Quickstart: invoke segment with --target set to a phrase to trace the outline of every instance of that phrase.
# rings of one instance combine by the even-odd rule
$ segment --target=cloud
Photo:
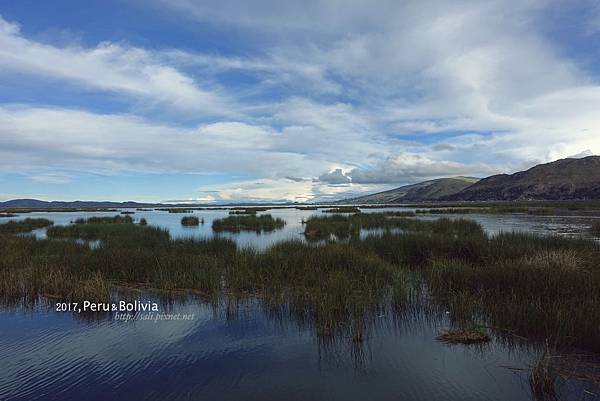
[[[483,164],[471,165],[463,163],[440,160],[433,160],[419,154],[402,153],[395,156],[389,156],[376,165],[368,168],[355,168],[345,173],[340,168],[331,172],[323,174],[319,177],[320,181],[333,184],[352,182],[354,184],[393,184],[397,185],[427,180],[437,178],[464,175],[475,175],[479,176],[492,173],[497,169]]]
[[[336,169],[334,170],[323,174],[318,177],[318,180],[324,182],[331,184],[345,184],[349,183],[353,180],[344,173],[342,169]]]
[[[4,20],[0,15],[0,72],[9,72],[58,79],[86,88],[125,94],[146,104],[167,105],[179,110],[201,112],[207,115],[231,115],[234,108],[229,99],[217,89],[200,87],[194,79],[164,62],[160,53],[120,44],[106,42],[92,48],[86,48],[77,46],[57,47],[29,40],[22,35],[18,25]]]
[[[543,21],[549,2],[530,0],[509,4],[502,0],[467,1],[419,0],[373,2],[354,0],[290,2],[223,0],[154,0],[185,17],[179,20],[192,32],[198,23],[218,38],[233,38],[226,52],[203,53],[201,49],[146,49],[122,43],[101,43],[93,47],[49,45],[27,38],[16,24],[0,19],[0,80],[11,79],[12,74],[28,74],[35,81],[58,80],[90,91],[123,94],[129,101],[112,115],[54,106],[49,95],[49,106],[0,105],[0,168],[14,172],[27,163],[30,176],[50,177],[53,171],[93,171],[111,174],[129,172],[219,174],[250,177],[246,183],[235,179],[203,195],[212,199],[266,199],[323,199],[437,177],[512,172],[523,167],[579,153],[583,149],[600,153],[600,87],[597,72],[554,41]],[[156,120],[153,112],[164,107],[199,117],[183,127],[180,118]],[[569,40],[585,40],[585,26],[580,33]]]

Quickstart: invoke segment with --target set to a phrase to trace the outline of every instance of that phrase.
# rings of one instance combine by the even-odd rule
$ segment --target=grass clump
[[[280,218],[273,218],[270,214],[257,216],[255,215],[232,215],[222,219],[217,219],[212,222],[212,229],[216,232],[229,232],[254,231],[258,233],[272,231],[283,228],[285,225],[285,221]]]
[[[133,211],[123,211],[119,213],[122,215],[132,215],[136,213]]]
[[[195,216],[186,216],[181,219],[181,224],[184,226],[199,226],[200,224],[204,224],[204,219],[201,219]]]
[[[597,237],[600,237],[600,221],[597,221],[591,224],[590,230],[591,234]]]
[[[352,206],[339,206],[341,207],[337,207],[323,210],[322,212],[325,213],[360,213],[360,209],[358,207]]]
[[[27,218],[20,221],[10,221],[4,224],[0,224],[0,234],[13,234],[26,233],[34,230],[51,226],[53,222],[47,219],[39,218]]]
[[[477,328],[472,328],[470,329],[450,330],[436,337],[436,340],[449,344],[466,344],[464,345],[487,343],[492,339],[488,335],[483,329]]]

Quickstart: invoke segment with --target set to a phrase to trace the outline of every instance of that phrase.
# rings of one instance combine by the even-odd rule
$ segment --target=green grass
[[[0,224],[0,234],[11,234],[26,233],[32,231],[32,230],[51,226],[53,222],[49,220],[41,218],[27,218],[20,221],[10,221],[4,224]]]
[[[306,230],[319,229],[325,236],[349,233],[345,242],[326,241],[318,245],[297,241],[286,241],[263,251],[237,248],[233,241],[221,238],[207,240],[171,239],[167,230],[133,223],[129,216],[87,219],[69,226],[50,227],[47,240],[11,235],[15,230],[0,231],[0,299],[34,301],[40,296],[65,300],[98,299],[108,297],[110,288],[124,286],[174,291],[189,290],[213,298],[225,294],[231,302],[257,296],[270,316],[288,316],[311,328],[320,337],[346,338],[358,343],[368,338],[370,328],[380,315],[395,314],[401,317],[412,308],[419,306],[414,293],[422,292],[428,302],[423,306],[433,314],[448,310],[454,335],[473,327],[487,327],[488,335],[536,344],[550,343],[600,352],[600,245],[594,241],[509,233],[488,237],[477,223],[462,219],[422,220],[366,213],[348,216],[334,215],[308,219]],[[260,230],[277,220],[268,216],[230,216],[217,223],[223,229],[240,230],[245,229]],[[98,239],[102,244],[94,249],[67,239]],[[365,228],[383,228],[383,232],[361,238],[356,233]]]
[[[186,216],[181,219],[181,224],[184,226],[199,226],[200,224],[204,224],[204,219],[201,219],[195,216]]]
[[[212,222],[212,229],[216,232],[221,232],[225,231],[230,232],[251,231],[260,232],[265,232],[272,231],[283,228],[285,225],[285,220],[278,218],[273,218],[270,214],[257,216],[255,215],[232,215],[222,219],[217,219]]]

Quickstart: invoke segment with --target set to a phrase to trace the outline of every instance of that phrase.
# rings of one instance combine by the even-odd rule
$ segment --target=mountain
[[[591,156],[580,158],[568,158],[545,164],[538,165],[528,170],[509,175],[505,174],[496,175],[485,178],[457,193],[442,197],[441,200],[454,201],[492,201],[533,200],[583,200],[600,199],[600,156]]]
[[[0,202],[0,208],[44,208],[48,209],[73,208],[132,208],[141,207],[162,206],[159,204],[152,204],[140,203],[129,201],[130,202],[90,201],[75,201],[71,202],[59,201],[43,201],[35,199],[15,199],[4,202]]]
[[[478,178],[466,177],[454,177],[452,178],[444,178],[431,180],[415,184],[403,186],[398,188],[374,194],[346,200],[342,203],[361,204],[370,204],[395,203],[429,201],[436,200],[453,195],[465,189],[478,181]]]

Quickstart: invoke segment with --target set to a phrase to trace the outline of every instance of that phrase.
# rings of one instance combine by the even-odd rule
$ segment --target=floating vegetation
[[[217,219],[212,222],[212,229],[216,232],[221,232],[225,231],[229,232],[252,231],[259,232],[257,233],[272,231],[283,228],[285,225],[285,221],[280,218],[273,218],[270,214],[257,216],[255,215],[232,215],[222,219]]]
[[[195,216],[186,216],[181,219],[181,224],[184,226],[199,226],[200,224],[204,224],[204,220],[203,218],[201,219]]]
[[[0,218],[10,218],[19,216],[17,214],[9,213],[1,213],[0,211]]]
[[[317,206],[297,206],[296,209],[301,210],[317,210],[320,208]]]
[[[136,208],[136,211],[151,211],[154,209],[142,208]]]
[[[131,215],[135,214],[135,212],[131,211],[123,211],[119,213],[122,215]]]
[[[53,222],[47,219],[41,218],[27,218],[20,221],[10,221],[6,223],[0,224],[0,234],[15,234],[31,232],[33,230],[48,227],[54,224]]]
[[[169,213],[193,213],[193,210],[195,209],[189,208],[157,208],[156,211],[165,211]]]
[[[360,213],[360,209],[358,207],[352,206],[339,206],[341,207],[337,207],[323,210],[322,212],[325,213]]]

